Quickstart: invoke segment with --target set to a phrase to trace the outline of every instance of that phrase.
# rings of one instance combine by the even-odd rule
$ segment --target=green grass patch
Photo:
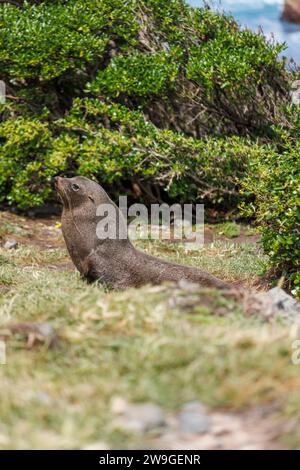
[[[220,224],[218,228],[219,228],[218,233],[227,237],[228,238],[235,238],[239,236],[241,232],[241,227],[237,224],[234,222],[225,222],[227,223]]]
[[[0,448],[80,448],[96,441],[104,441],[111,447],[126,448],[136,444],[140,438],[116,430],[112,423],[111,399],[121,395],[133,402],[148,401],[160,404],[166,411],[175,411],[186,401],[200,400],[212,408],[239,410],[252,405],[277,402],[283,416],[293,415],[295,419],[300,419],[300,409],[293,397],[300,386],[299,369],[291,364],[291,341],[288,328],[281,325],[268,325],[255,318],[244,318],[241,305],[212,290],[204,290],[191,294],[170,286],[146,287],[139,290],[131,289],[125,292],[106,292],[98,285],[87,285],[75,271],[55,271],[44,264],[65,255],[64,249],[50,254],[36,247],[26,247],[15,251],[1,251],[0,283],[9,285],[9,290],[0,296],[0,323],[3,327],[8,322],[49,322],[61,335],[63,347],[61,351],[51,351],[42,346],[28,350],[19,336],[13,337],[7,344],[7,364],[0,367],[1,394],[0,413]],[[148,241],[137,244],[149,252],[177,261],[205,268],[228,279],[236,279],[241,276],[248,282],[257,275],[264,257],[249,245],[237,246],[220,242],[206,247],[199,253],[185,252],[183,247]],[[300,435],[297,431],[291,442],[294,447],[300,445]],[[30,255],[33,263],[27,263]]]

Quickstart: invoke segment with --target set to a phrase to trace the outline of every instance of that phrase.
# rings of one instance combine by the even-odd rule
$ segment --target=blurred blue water
[[[287,48],[281,55],[289,58],[293,58],[300,65],[300,25],[295,25],[281,21],[280,16],[282,10],[283,0],[213,0],[209,2],[213,9],[224,11],[233,15],[238,21],[242,25],[257,31],[260,27],[268,38],[274,37],[277,42],[286,42]],[[194,6],[203,6],[203,0],[188,0],[188,2]]]

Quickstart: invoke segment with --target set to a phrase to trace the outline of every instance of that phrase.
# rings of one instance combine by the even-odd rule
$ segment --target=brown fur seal
[[[100,280],[105,285],[118,289],[141,286],[145,284],[159,284],[165,281],[176,281],[185,280],[206,286],[224,289],[231,286],[212,275],[199,269],[168,262],[148,255],[134,248],[127,235],[127,229],[125,220],[117,207],[109,197],[102,187],[95,182],[83,177],[65,178],[55,177],[55,186],[63,202],[62,225],[62,232],[70,255],[75,265],[83,277],[90,281]],[[115,239],[99,239],[96,232],[98,223],[101,218],[97,214],[97,208],[104,203],[108,208],[115,210],[120,218],[113,217],[109,218],[109,230],[115,230],[119,236]],[[121,238],[121,233],[125,234],[125,238]]]

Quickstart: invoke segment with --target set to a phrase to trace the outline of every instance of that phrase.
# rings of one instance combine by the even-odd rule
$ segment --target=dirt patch
[[[9,212],[0,212],[0,240],[1,244],[4,244],[6,240],[13,239],[17,241],[21,245],[35,245],[46,249],[63,247],[64,243],[60,228],[59,227],[59,219],[56,217],[52,217],[44,219],[32,219],[19,216]]]
[[[48,248],[63,247],[64,243],[60,228],[60,217],[54,216],[43,218],[27,218],[8,212],[0,212],[0,242],[4,243],[7,239],[12,238],[16,240],[21,244],[28,245],[36,245],[43,248]],[[250,243],[255,244],[259,242],[261,237],[256,233],[249,233],[249,228],[241,226],[239,235],[235,236],[229,237],[222,233],[218,227],[209,226],[204,228],[204,241],[206,245],[218,241],[224,241],[239,244]],[[172,238],[168,243],[176,243],[183,241]]]
[[[255,233],[255,234],[247,234],[247,228],[241,227],[241,231],[239,235],[232,237],[228,237],[220,232],[219,228],[204,228],[204,240],[205,244],[209,244],[218,241],[224,241],[233,243],[237,244],[241,244],[250,243],[255,244],[259,242],[261,238],[260,234]]]
[[[58,217],[51,217],[40,219],[24,217],[8,212],[0,212],[0,246],[4,245],[6,241],[12,240],[16,240],[19,246],[25,246],[35,247],[48,252],[61,248],[65,248],[65,244],[63,238],[60,226],[60,221]],[[66,253],[66,256],[56,261],[50,262],[52,263],[39,262],[39,266],[62,271],[69,271],[74,270],[74,266]]]
[[[163,435],[157,440],[152,441],[153,447],[171,450],[179,449],[184,450],[200,449],[205,450],[273,450],[285,449],[285,447],[280,441],[281,437],[291,431],[294,425],[291,421],[283,422],[272,405],[265,405],[251,408],[239,413],[217,412],[212,412],[209,414],[210,424],[208,431],[202,434],[186,434],[171,430]]]
[[[241,225],[239,235],[231,236],[227,236],[220,231],[217,227],[204,227],[204,244],[206,245],[211,244],[217,241],[221,241],[229,243],[240,244],[255,244],[259,243],[261,239],[261,235],[257,233],[248,233],[247,227],[242,227]],[[171,230],[170,236],[169,240],[168,238],[164,239],[165,244],[166,243],[174,244],[178,243],[182,243],[182,239],[177,237],[177,240]],[[193,235],[189,241],[191,242],[195,241],[195,235]]]

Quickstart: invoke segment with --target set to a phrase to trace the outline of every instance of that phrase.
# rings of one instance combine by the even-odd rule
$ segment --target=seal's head
[[[85,177],[79,176],[71,178],[56,177],[54,180],[55,187],[63,203],[62,224],[62,231],[68,250],[75,265],[82,273],[82,261],[101,245],[110,243],[110,247],[117,242],[123,241],[127,241],[127,226],[118,208],[109,197],[103,188],[97,183]],[[120,237],[119,233],[126,234]]]
[[[106,203],[110,200],[107,194],[99,184],[85,177],[79,176],[71,178],[63,178],[58,176],[54,178],[55,187],[63,203],[65,209],[74,209],[83,205],[87,206],[98,205],[102,203]]]

